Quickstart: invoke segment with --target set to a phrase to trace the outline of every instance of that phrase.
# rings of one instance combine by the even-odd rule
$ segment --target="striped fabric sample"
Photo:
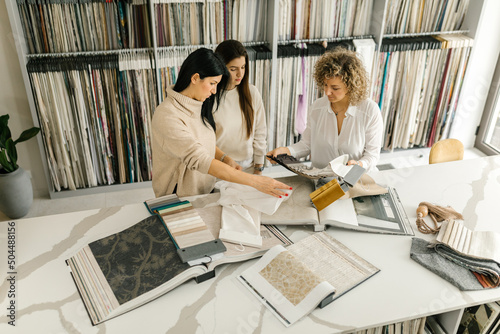
[[[175,195],[170,195],[146,201],[146,204],[151,212],[160,216],[164,225],[178,248],[185,248],[214,240],[214,238],[199,214],[189,201],[181,200]]]

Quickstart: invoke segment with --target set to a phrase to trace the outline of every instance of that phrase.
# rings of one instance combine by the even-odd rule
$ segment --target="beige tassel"
[[[445,220],[449,221],[457,219],[463,220],[463,216],[459,213],[455,211],[451,206],[443,207],[426,202],[421,202],[416,210],[417,214],[417,218],[416,223],[418,229],[421,233],[428,234],[434,234],[438,232],[441,226],[437,223]],[[428,214],[434,223],[434,227],[431,227],[425,223],[424,219]]]

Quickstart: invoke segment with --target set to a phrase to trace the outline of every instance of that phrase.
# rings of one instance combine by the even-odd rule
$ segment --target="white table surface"
[[[379,268],[380,272],[323,309],[318,309],[287,329],[236,280],[236,276],[257,260],[221,266],[216,269],[216,278],[199,284],[191,280],[159,298],[130,312],[93,327],[64,261],[89,242],[132,225],[150,214],[141,203],[127,206],[16,220],[16,328],[8,325],[7,308],[12,298],[8,297],[9,283],[3,278],[0,289],[0,333],[252,333],[333,333],[350,331],[463,308],[467,306],[500,299],[500,289],[464,292],[424,268],[409,258],[411,237],[365,233],[329,228],[327,232]],[[416,208],[420,202],[425,201],[444,206],[449,205],[464,215],[466,226],[472,229],[500,231],[500,156],[496,156],[448,163],[377,172],[372,175],[379,184],[396,187],[417,237],[432,238],[419,233],[415,228]],[[7,276],[7,221],[0,224],[0,277]],[[295,241],[313,232],[312,226],[281,227]]]

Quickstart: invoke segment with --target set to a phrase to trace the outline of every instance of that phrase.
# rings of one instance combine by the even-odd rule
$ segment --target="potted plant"
[[[17,153],[16,144],[30,139],[37,135],[40,129],[36,127],[31,128],[22,132],[20,136],[15,140],[12,139],[11,131],[8,126],[9,114],[0,116],[0,210],[10,218],[19,218],[25,216],[28,212],[33,201],[33,191],[31,181],[29,176],[17,163]]]

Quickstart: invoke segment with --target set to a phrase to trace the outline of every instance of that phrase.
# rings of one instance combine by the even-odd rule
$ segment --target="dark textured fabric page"
[[[138,296],[152,290],[191,267],[187,264],[182,262],[177,254],[176,249],[170,237],[166,231],[158,216],[154,215],[145,219],[125,230],[89,244],[94,256],[116,297],[120,304],[130,301]]]

